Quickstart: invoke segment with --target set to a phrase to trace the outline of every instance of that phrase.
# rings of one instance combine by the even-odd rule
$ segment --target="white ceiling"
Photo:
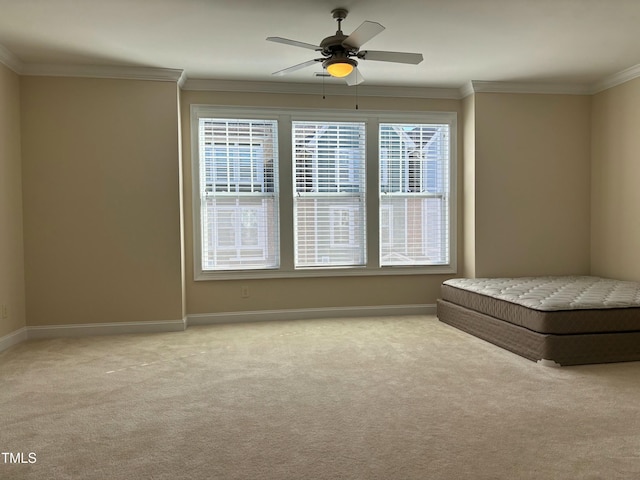
[[[417,52],[424,54],[424,61],[418,66],[361,61],[360,70],[368,85],[458,88],[472,80],[503,82],[546,82],[588,85],[640,63],[640,0],[229,0],[0,0],[0,45],[23,65],[46,64],[151,67],[184,70],[189,79],[203,79],[321,83],[314,75],[322,67],[313,66],[284,77],[273,77],[270,73],[319,56],[313,51],[265,41],[266,36],[279,36],[314,44],[335,33],[337,26],[330,13],[335,7],[345,7],[350,11],[342,29],[347,35],[365,20],[377,21],[387,28],[362,49]]]

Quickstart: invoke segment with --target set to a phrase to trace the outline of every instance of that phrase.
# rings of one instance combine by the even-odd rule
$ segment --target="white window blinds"
[[[450,163],[449,138],[450,132],[448,124],[417,124],[381,123],[379,127],[380,223],[380,266],[411,265],[443,265],[449,263],[449,167]]]
[[[278,183],[277,120],[266,120],[199,118],[199,179],[201,211],[202,270],[270,269],[279,267]]]
[[[294,185],[294,262],[296,268],[362,266],[366,264],[365,213],[365,122],[312,122],[292,121]]]

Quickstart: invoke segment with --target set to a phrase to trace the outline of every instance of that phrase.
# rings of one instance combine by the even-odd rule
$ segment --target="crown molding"
[[[18,74],[23,73],[24,65],[20,59],[8,49],[1,45],[0,46],[0,62],[13,71]]]
[[[588,95],[592,92],[589,85],[566,83],[517,82],[481,81],[473,80],[463,87],[463,95],[466,96],[472,93],[505,93],[528,94],[557,94],[580,95]]]
[[[21,74],[31,76],[83,77],[90,78],[124,79],[135,80],[160,81],[171,82],[184,82],[184,71],[180,69],[157,68],[145,67],[133,67],[90,65],[25,64],[22,69]]]
[[[325,83],[323,88],[322,83],[262,82],[207,79],[187,79],[182,88],[191,91],[214,91],[255,93],[290,94],[304,94],[315,95],[323,93],[334,96],[341,95],[354,95],[356,91],[355,87]],[[407,87],[377,86],[365,86],[361,85],[357,87],[357,96],[386,97],[424,98],[435,99],[460,99],[459,89],[453,88]]]
[[[592,85],[590,92],[592,95],[614,87],[620,85],[636,78],[640,77],[640,64],[638,64],[606,77]]]
[[[332,83],[319,84],[302,83],[266,82],[202,79],[188,79],[183,69],[89,65],[79,65],[31,64],[22,62],[19,58],[4,46],[0,44],[0,62],[19,75],[124,79],[175,82],[183,90],[258,93],[305,94],[316,95],[324,90],[326,95],[354,95],[354,88]],[[366,85],[357,87],[358,96],[381,97],[451,99],[459,100],[475,93],[559,94],[582,95],[593,95],[640,77],[640,63],[604,78],[590,85],[566,83],[480,81],[470,81],[458,88],[404,87]]]
[[[459,98],[462,99],[466,98],[466,97],[475,93],[472,81],[469,81],[459,88]]]

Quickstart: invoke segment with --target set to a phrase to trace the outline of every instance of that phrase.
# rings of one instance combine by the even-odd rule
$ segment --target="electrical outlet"
[[[1,307],[1,315],[2,319],[7,319],[8,317],[8,306],[4,304]]]
[[[249,290],[248,286],[242,286],[241,289],[241,298],[249,298]]]

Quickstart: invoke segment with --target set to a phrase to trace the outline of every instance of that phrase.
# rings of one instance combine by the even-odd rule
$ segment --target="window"
[[[302,268],[335,266],[364,266],[366,261],[365,228],[365,123],[309,122],[293,122],[293,162],[295,174],[294,208],[295,256],[295,267]]]
[[[194,237],[194,267],[196,279],[437,273],[455,273],[455,209],[456,113],[407,114],[383,112],[355,112],[279,110],[236,108],[232,109],[193,105],[192,110]]]
[[[449,124],[419,124],[383,123],[379,126],[380,166],[380,230],[381,266],[408,265],[440,265],[449,263],[449,160]]]
[[[259,120],[201,119],[199,121],[200,192],[202,263],[202,271],[278,268],[279,264],[277,173],[277,121]]]

